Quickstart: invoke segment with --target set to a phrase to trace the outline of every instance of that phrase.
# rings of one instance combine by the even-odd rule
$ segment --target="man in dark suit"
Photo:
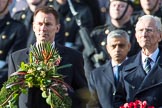
[[[151,15],[143,15],[138,21],[136,25],[136,38],[139,44],[142,49],[136,56],[132,57],[129,58],[125,64],[122,71],[122,76],[123,82],[119,85],[121,85],[119,90],[117,90],[121,92],[116,93],[120,103],[130,102],[136,100],[147,101],[147,102],[149,106],[153,106],[156,108],[162,107],[162,102],[161,104],[162,98],[162,54],[161,50],[158,46],[158,44],[161,40],[162,39],[161,35],[162,31],[162,27],[161,22],[159,18]]]
[[[34,11],[38,8],[42,6],[49,6],[54,7],[53,4],[55,0],[26,0],[26,4],[27,2],[28,7],[20,11],[18,11],[14,14],[13,18],[16,20],[20,21],[24,24],[27,31],[27,35],[28,37],[26,41],[27,47],[28,47],[35,42],[36,39],[34,34],[32,26],[33,18]],[[62,22],[60,30],[56,35],[55,38],[55,42],[60,42],[58,43],[64,45],[64,32],[63,25],[62,25],[63,23],[63,21],[60,22],[61,24]]]
[[[120,70],[116,70],[120,67],[120,68],[122,67],[121,65],[126,59],[126,58],[131,46],[129,36],[126,31],[122,30],[115,30],[111,32],[110,32],[108,36],[107,37],[107,44],[106,46],[107,50],[111,57],[111,60],[110,60],[104,65],[98,68],[91,72],[89,78],[88,78],[90,93],[91,91],[91,100],[88,105],[89,108],[99,108],[97,107],[106,108],[114,108],[113,101],[114,103],[114,97],[116,93],[116,89],[118,86],[119,75],[120,76]],[[118,72],[119,72],[119,73],[115,73]]]
[[[58,15],[56,11],[51,7],[41,7],[36,10],[34,14],[33,29],[35,33],[36,37],[36,43],[35,45],[46,42],[51,42],[52,45],[57,49],[59,53],[62,58],[60,65],[68,64],[72,64],[72,67],[71,67],[64,69],[59,70],[59,74],[60,73],[66,76],[64,80],[68,84],[73,88],[74,92],[70,94],[70,95],[72,99],[72,108],[84,108],[85,96],[83,96],[87,91],[87,83],[84,72],[83,65],[83,60],[82,55],[78,52],[72,49],[59,45],[58,44],[54,42],[55,35],[59,30],[60,27]],[[28,89],[28,95],[25,95],[21,94],[19,98],[19,107],[22,108],[47,108],[51,107],[47,105],[45,101],[41,96],[41,91],[37,88],[30,88],[32,89]],[[9,74],[10,74],[16,71],[23,60],[26,64],[27,63],[29,58],[29,52],[30,50],[31,49],[27,48],[16,52],[12,54],[11,55],[9,59]]]

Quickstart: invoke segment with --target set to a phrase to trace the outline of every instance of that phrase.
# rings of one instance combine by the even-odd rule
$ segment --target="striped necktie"
[[[146,62],[145,67],[144,69],[147,74],[151,69],[151,58],[147,57],[145,60],[145,64]]]

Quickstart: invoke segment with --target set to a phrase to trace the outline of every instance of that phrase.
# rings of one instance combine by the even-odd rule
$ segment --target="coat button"
[[[3,54],[3,52],[4,51],[0,50],[0,54]]]
[[[47,5],[50,7],[55,7],[52,5]]]
[[[70,17],[66,17],[66,21],[69,22],[71,21],[71,18]]]
[[[69,36],[69,32],[65,32],[65,37],[68,37]]]
[[[6,35],[2,35],[2,39],[6,39]]]
[[[105,46],[106,44],[105,40],[104,42],[103,40],[101,43],[101,46]]]
[[[106,7],[101,7],[100,10],[102,13],[106,13],[107,11]]]
[[[131,86],[132,89],[135,89],[135,86]]]
[[[107,29],[105,31],[106,36],[107,35],[108,35],[110,31]]]
[[[10,21],[8,21],[7,20],[6,25],[10,25]]]
[[[26,15],[24,14],[22,14],[21,18],[24,19],[26,18]]]
[[[126,32],[129,34],[131,34],[131,31],[129,30]]]

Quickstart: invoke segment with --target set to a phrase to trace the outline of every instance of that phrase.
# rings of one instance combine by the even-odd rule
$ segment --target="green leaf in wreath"
[[[39,71],[43,68],[40,66],[36,69]]]
[[[42,97],[45,98],[47,98],[47,94],[46,91],[43,91],[42,93]]]
[[[20,69],[19,67],[18,71],[26,71],[26,64],[23,62],[21,62]]]
[[[49,94],[47,98],[46,99],[47,104],[51,105],[52,103],[52,95],[50,91]]]
[[[22,87],[21,91],[23,94],[27,94],[27,89],[23,89]]]

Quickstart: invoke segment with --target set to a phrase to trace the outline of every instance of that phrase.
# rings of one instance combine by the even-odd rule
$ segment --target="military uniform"
[[[136,11],[134,15],[132,17],[135,22],[137,22],[139,17],[144,16],[142,15],[146,15],[143,10],[139,11]],[[161,15],[162,11],[162,8],[158,8],[160,9],[153,14],[152,15],[159,17],[161,20],[162,22],[162,13]]]
[[[109,1],[110,2],[109,0],[98,0],[100,9],[100,13],[102,21],[102,25],[105,24],[108,17],[107,18],[109,3],[110,5]]]
[[[93,3],[92,0],[82,0],[86,3],[84,4],[88,4],[87,5],[90,9],[92,13],[93,17],[93,18],[94,27],[105,24],[102,22],[106,21],[104,20],[104,16],[107,11],[105,10],[107,10],[104,6],[105,6],[109,7],[108,6],[108,2],[107,4],[108,0],[101,0],[99,1],[104,1],[104,3],[102,3],[105,5],[103,6],[102,4],[101,8],[100,9],[100,4],[98,0],[93,0]]]
[[[58,12],[60,16],[60,17],[63,21],[64,30],[65,30],[64,34],[65,38],[65,46],[71,47],[77,49],[81,51],[83,47],[80,38],[78,31],[79,31],[79,26],[77,25],[75,17],[73,16],[70,10],[68,3],[64,4],[66,5],[62,5],[58,4],[55,0],[54,3],[54,7]],[[93,27],[93,17],[91,12],[88,6],[83,2],[79,0],[71,0],[74,7],[78,14],[77,18],[80,19],[83,26],[88,28],[89,31],[91,31]]]
[[[13,17],[15,20],[18,20],[22,22],[23,24],[24,22],[25,27],[26,27],[28,39],[27,40],[27,45],[25,46],[29,47],[31,44],[35,43],[36,39],[32,26],[33,18],[33,14],[34,14],[30,9],[29,7],[24,10],[16,12]],[[63,34],[65,32],[63,32],[64,30],[62,26],[61,25],[61,29],[60,32],[56,34],[56,39],[55,37],[56,42],[60,43],[60,44],[64,45],[64,40],[65,42]],[[46,5],[53,6],[53,4],[54,0],[49,0],[46,4]],[[61,21],[60,23],[62,23]]]
[[[104,52],[105,57],[104,55],[105,58],[106,56],[105,60],[108,59],[110,59],[110,55],[109,57],[107,50],[106,49],[106,44],[107,44],[106,42],[107,36],[109,33],[109,32],[117,29],[121,29],[124,30],[129,34],[131,43],[131,49],[128,54],[128,57],[136,54],[137,52],[138,54],[139,49],[140,49],[138,44],[136,40],[134,34],[135,36],[135,29],[133,24],[134,24],[133,22],[129,21],[120,28],[115,27],[112,23],[111,23],[107,25],[97,27],[92,31],[91,36],[92,39],[96,45],[96,48],[100,51]]]
[[[10,53],[20,49],[25,48],[27,36],[26,37],[26,32],[24,25],[19,22],[12,19],[9,13],[2,19],[0,19],[0,86],[1,88],[1,84],[7,79],[7,60],[6,60],[8,56]]]

